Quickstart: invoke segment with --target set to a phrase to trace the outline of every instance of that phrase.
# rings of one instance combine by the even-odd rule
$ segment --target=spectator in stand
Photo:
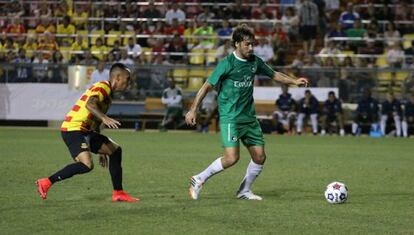
[[[230,37],[232,35],[233,31],[233,29],[230,24],[228,20],[226,19],[222,21],[222,25],[216,30],[216,34],[220,37]],[[219,45],[223,44],[224,40],[225,41],[224,39],[220,39]]]
[[[317,5],[309,0],[304,0],[303,4],[299,10],[299,18],[300,30],[303,42],[303,47],[305,54],[314,52],[317,33],[317,29],[319,24],[319,13]]]
[[[412,93],[409,99],[405,104],[404,114],[402,124],[403,137],[408,137],[408,125],[414,126],[414,93]]]
[[[7,27],[5,31],[6,33],[15,34],[17,34],[13,36],[15,41],[21,43],[23,43],[25,39],[25,36],[23,35],[26,31],[26,30],[20,18],[15,18],[17,19],[11,19],[11,23],[7,25]]]
[[[400,21],[405,21],[414,20],[414,9],[413,7],[409,5],[409,1],[397,1],[395,9],[395,20]]]
[[[152,64],[160,64],[164,61],[164,57],[163,53],[166,51],[164,45],[164,43],[162,39],[157,39],[155,42],[154,46],[152,47],[152,51],[153,55],[151,61]]]
[[[204,49],[210,49],[214,48],[215,44],[215,39],[211,37],[213,37],[216,36],[213,27],[209,25],[207,21],[204,21],[201,26],[196,29],[193,34],[195,36],[205,36],[208,38],[201,38],[200,41],[200,46]]]
[[[168,25],[164,32],[168,35],[175,35],[177,34],[181,36],[184,34],[185,28],[182,24],[180,24],[177,18],[174,18],[172,21],[172,25],[168,27]]]
[[[7,17],[10,18],[19,18],[24,15],[25,12],[23,6],[20,1],[15,0],[13,1],[9,1],[7,5],[6,5],[4,9],[8,9],[4,11],[7,12]]]
[[[124,64],[129,67],[134,64],[134,62],[128,55],[128,54],[127,50],[123,49],[121,49],[120,54],[120,60],[117,62]]]
[[[283,26],[283,31],[287,33],[291,39],[297,39],[299,32],[299,18],[297,14],[296,16],[295,8],[291,7],[287,7],[281,19]]]
[[[67,1],[59,1],[53,11],[55,17],[64,17],[65,15],[69,15],[69,16],[73,14],[72,10],[73,9],[69,8]]]
[[[17,51],[18,47],[18,44],[15,42],[14,42],[13,38],[9,37],[7,39],[6,37],[5,44],[3,46],[2,50],[7,51],[5,52],[13,51],[13,52]]]
[[[33,11],[34,17],[38,18],[36,19],[43,18],[48,18],[52,17],[52,10],[53,8],[44,1],[42,2],[40,2],[38,6]]]
[[[387,25],[386,32],[385,30],[384,35],[385,41],[388,45],[392,43],[399,43],[401,38],[400,32],[395,28],[395,24],[393,22],[389,22]]]
[[[98,60],[94,57],[89,49],[85,49],[83,52],[83,58],[80,62],[80,64],[89,66],[94,65],[96,65],[98,62]]]
[[[231,11],[232,13],[232,17],[230,18],[237,19],[251,19],[251,14],[252,10],[250,6],[246,6],[246,4],[242,4],[242,0],[236,0],[236,2],[233,6]]]
[[[125,48],[127,51],[128,55],[132,55],[131,56],[135,61],[139,61],[142,53],[142,49],[140,45],[134,42],[136,41],[134,37],[130,37],[129,39],[128,37],[128,42]]]
[[[288,88],[286,85],[282,85],[281,90],[282,88],[282,93],[276,101],[275,103],[276,105],[276,110],[273,114],[275,128],[279,126],[279,123],[283,125],[283,129],[285,129],[281,132],[286,132],[290,133],[291,132],[291,128],[296,117],[296,103],[292,97],[292,95],[288,92]]]
[[[335,41],[331,40],[330,39],[327,43],[326,47],[322,48],[320,52],[319,51],[319,55],[328,56],[334,56],[341,53],[342,52],[338,49],[336,44]]]
[[[252,9],[252,12],[251,17],[254,19],[273,19],[278,18],[277,15],[276,9],[268,6],[266,0],[262,0],[259,2],[259,6],[256,8]]]
[[[37,25],[35,31],[38,34],[42,34],[46,32],[48,32],[54,34],[56,33],[56,29],[55,25],[50,22],[49,18],[43,17],[42,16],[40,24]]]
[[[91,75],[91,80],[88,86],[97,83],[95,82],[106,81],[109,79],[109,71],[106,67],[105,69],[105,61],[99,60],[98,64],[97,65],[96,70],[93,71]]]
[[[287,33],[283,30],[282,23],[275,23],[274,28],[272,34],[272,46],[282,50],[288,50],[290,42],[290,39]]]
[[[268,61],[272,59],[273,55],[273,49],[271,45],[268,41],[267,39],[262,37],[263,38],[258,39],[258,45],[254,46],[254,54],[261,58],[264,62],[268,63]]]
[[[348,44],[351,50],[356,51],[357,51],[358,47],[363,46],[363,41],[360,41],[364,38],[368,37],[367,31],[364,29],[360,19],[356,19],[354,22],[354,26],[353,27],[346,30],[345,32],[347,37],[349,38],[358,39],[362,39],[359,41],[350,41]]]
[[[296,56],[291,65],[291,67],[295,68],[299,68],[303,66],[304,64],[305,53],[302,49],[298,50]]]
[[[394,121],[395,126],[396,130],[396,136],[399,137],[401,136],[401,123],[402,111],[401,104],[399,100],[395,98],[394,94],[392,92],[388,92],[386,96],[386,100],[382,103],[381,114],[381,120],[380,124],[382,135],[386,135],[387,120],[392,118]]]
[[[22,48],[26,51],[26,57],[32,59],[33,59],[34,52],[37,50],[38,46],[34,37],[32,36],[28,36],[25,43]]]
[[[327,34],[326,34],[324,39],[325,41],[332,40],[336,40],[332,38],[345,38],[346,36],[346,34],[342,28],[341,25],[335,22],[331,23]],[[339,48],[343,48],[346,44],[346,41],[345,41],[341,40],[343,41],[338,41],[338,46]]]
[[[218,48],[216,51],[216,57],[218,61],[219,61],[224,58],[228,55],[232,53],[233,53],[234,49],[233,47],[230,39],[225,39],[224,43],[220,46]]]
[[[355,112],[355,116],[354,120],[352,124],[352,135],[356,135],[360,134],[361,130],[360,131],[359,126],[362,124],[367,124],[371,125],[371,129],[375,129],[374,127],[378,122],[378,116],[379,112],[378,101],[375,99],[371,97],[371,93],[369,89],[365,89],[362,97],[358,102],[357,108]]]
[[[92,45],[91,50],[91,54],[92,52],[93,56],[100,60],[103,60],[105,55],[109,50],[109,48],[105,45],[103,43],[102,37],[101,39],[100,37],[96,39],[95,44],[96,45]]]
[[[182,55],[169,55],[168,58],[169,63],[174,64],[187,64],[188,62],[188,58],[186,54],[187,52],[188,54],[188,49],[185,43],[181,37],[177,34],[175,34],[167,49],[167,52],[172,53],[185,53]]]
[[[26,57],[26,52],[25,50],[21,48],[18,52],[18,57],[12,60],[12,64],[13,62],[15,64],[16,72],[15,78],[10,81],[13,82],[31,82],[32,77],[31,70],[32,72],[31,66],[27,65],[31,63],[31,59]]]
[[[83,5],[83,4],[81,5],[76,5],[76,6],[72,15],[74,27],[78,30],[83,30],[87,29],[87,26],[89,14],[89,8],[88,4]]]
[[[186,18],[185,12],[178,7],[178,3],[174,2],[173,1],[171,8],[166,12],[165,19],[168,24],[172,24],[172,20],[175,18],[177,18],[179,22],[184,22]]]
[[[196,20],[199,22],[207,21],[212,19],[216,16],[215,15],[214,13],[210,11],[210,7],[208,6],[204,6],[203,8],[203,12],[196,17]]]
[[[70,46],[73,42],[73,38],[70,36],[76,33],[76,31],[75,27],[71,22],[71,18],[67,15],[63,17],[63,21],[61,25],[60,23],[57,28],[57,33],[60,34],[64,34],[68,35],[62,38],[59,38],[59,45],[64,46]]]
[[[152,0],[148,2],[148,6],[144,11],[142,15],[143,18],[153,19],[156,18],[162,18],[162,15],[160,11],[155,7],[154,2],[153,0]]]
[[[181,89],[176,86],[174,80],[171,80],[170,83],[169,87],[164,90],[162,95],[161,102],[165,105],[167,109],[163,120],[161,124],[160,125],[160,131],[166,131],[166,128],[171,124],[182,126],[184,124],[183,119],[183,112],[182,93]]]
[[[77,35],[76,40],[71,46],[72,57],[76,56],[81,57],[80,51],[81,52],[88,47],[87,41],[84,40],[83,35]]]
[[[109,52],[113,54],[114,54],[116,60],[118,61],[120,60],[121,52],[120,42],[121,41],[117,40],[115,42],[114,40],[114,45],[112,47]]]
[[[55,51],[52,57],[53,66],[52,64],[51,68],[52,66],[52,75],[50,81],[50,82],[55,83],[64,83],[68,81],[67,66],[68,61],[65,59],[60,51]]]
[[[141,13],[142,15],[142,12],[139,5],[138,5],[133,1],[126,1],[124,5],[121,5],[121,9],[120,16],[123,18],[142,18]],[[161,18],[161,13],[159,17],[153,17],[156,18]],[[151,2],[147,3],[150,4]],[[148,17],[143,17],[146,18]]]
[[[49,64],[49,60],[45,59],[42,53],[38,53],[34,55],[36,56],[35,57],[32,62],[33,66],[33,78],[35,82],[44,82],[48,81],[48,68],[47,64]]]
[[[184,32],[184,36],[186,37],[187,47],[187,48],[191,48],[196,44],[198,43],[198,40],[193,38],[192,37],[197,28],[197,23],[195,21],[191,21],[186,23],[186,28]]]
[[[322,126],[321,135],[326,135],[326,130],[328,130],[331,123],[335,122],[338,124],[340,131],[339,129],[339,133],[342,137],[343,136],[345,135],[344,126],[344,120],[342,108],[342,102],[338,99],[336,97],[334,92],[330,91],[328,94],[328,99],[325,101],[323,109],[323,115],[321,119],[322,121]]]
[[[268,31],[264,25],[265,24],[257,23],[254,26],[254,33],[256,38],[265,37],[269,36],[270,32]]]
[[[55,51],[59,49],[59,47],[55,39],[55,35],[52,34],[48,32],[47,31],[44,35],[44,37],[40,38],[40,41],[37,49],[42,51],[42,52],[44,59],[49,60],[47,61],[51,60],[52,56],[54,52]]]
[[[317,135],[318,131],[318,117],[319,103],[317,99],[313,96],[310,90],[306,90],[305,93],[304,97],[299,101],[299,108],[298,112],[299,112],[297,120],[297,134],[301,134],[303,129],[304,123],[304,119],[308,117],[311,121],[312,129],[314,135]]]
[[[354,6],[352,2],[348,2],[346,11],[342,12],[339,18],[339,22],[341,26],[342,24],[343,29],[346,30],[353,27],[354,23],[355,20],[360,19],[359,13],[358,13],[354,10]]]
[[[386,56],[387,63],[389,67],[394,68],[401,68],[403,64],[404,58],[404,50],[403,52],[400,46],[400,43],[391,43],[390,45],[390,49],[387,51]]]

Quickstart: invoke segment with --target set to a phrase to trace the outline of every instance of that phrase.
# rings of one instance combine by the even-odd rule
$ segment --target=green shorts
[[[239,142],[240,139],[245,146],[264,146],[264,140],[262,130],[258,121],[257,120],[252,122],[246,123],[220,123],[220,129],[222,145],[224,147],[237,147],[240,145]]]

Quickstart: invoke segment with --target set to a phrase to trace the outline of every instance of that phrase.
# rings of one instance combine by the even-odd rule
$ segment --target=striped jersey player
[[[116,120],[111,118],[106,115],[111,103],[113,92],[121,91],[125,91],[129,85],[131,72],[124,64],[117,63],[111,66],[109,76],[109,80],[95,83],[83,94],[67,114],[61,126],[61,133],[63,140],[67,146],[74,162],[66,166],[49,177],[37,180],[38,191],[42,199],[46,199],[48,190],[55,183],[69,178],[75,175],[87,173],[93,169],[92,153],[99,154],[99,160],[102,167],[108,167],[110,173],[113,186],[112,201],[136,202],[140,200],[130,196],[123,190],[122,181],[122,169],[121,165],[122,157],[122,148],[116,143],[107,137],[99,133],[99,127],[101,123],[110,128],[117,128],[121,124]],[[109,157],[109,167],[108,164],[108,155]]]

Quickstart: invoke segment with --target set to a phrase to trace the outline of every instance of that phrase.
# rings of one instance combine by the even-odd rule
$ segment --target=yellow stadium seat
[[[217,49],[209,49],[207,53],[208,53],[207,58],[207,64],[213,64],[217,62],[217,56],[216,58]]]
[[[192,91],[196,91],[200,89],[204,82],[204,78],[198,77],[190,77],[189,80],[187,90]]]
[[[203,69],[200,69],[196,68],[194,69],[190,69],[189,73],[189,77],[192,77],[203,78],[207,77],[207,70]]]
[[[206,62],[205,61],[204,49],[195,49],[191,50],[191,53],[200,53],[196,55],[190,55],[190,56],[189,60],[190,64],[198,65],[202,65]]]
[[[411,43],[414,39],[414,34],[407,34],[403,36],[403,48],[406,49],[410,48],[411,47]]]
[[[90,39],[92,45],[95,45],[96,39],[103,36],[104,34],[105,36],[105,31],[103,30],[94,30],[93,32],[92,30],[90,34],[95,36],[90,36],[90,37],[91,41]]]
[[[28,29],[27,33],[27,37],[31,37],[36,38],[36,30],[34,29]]]
[[[409,75],[410,74],[409,71],[400,71],[396,72],[396,77],[397,81],[404,81]]]
[[[172,70],[172,75],[171,75],[174,79],[178,81],[178,80],[182,80],[187,79],[189,74],[187,69],[183,69],[179,68],[180,69],[176,69]]]
[[[377,57],[376,61],[376,65],[379,67],[388,67],[388,64],[386,59],[386,55],[382,55],[378,57]]]
[[[107,45],[109,46],[113,46],[115,41],[119,41],[119,43],[122,43],[122,41],[120,37],[121,33],[120,31],[110,30],[107,35],[108,36],[107,39]]]

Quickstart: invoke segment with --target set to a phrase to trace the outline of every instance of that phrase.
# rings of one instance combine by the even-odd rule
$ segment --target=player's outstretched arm
[[[121,125],[119,121],[116,120],[109,117],[102,112],[99,108],[98,104],[99,100],[98,97],[94,96],[91,97],[90,96],[86,104],[86,108],[99,120],[105,125],[110,128],[114,128],[116,129]]]
[[[187,113],[185,117],[185,120],[188,126],[189,125],[194,126],[196,123],[197,111],[202,101],[207,93],[212,87],[212,85],[206,81],[200,89],[197,94],[193,103],[192,104],[190,109]]]
[[[302,86],[307,87],[308,85],[308,80],[305,78],[296,78],[292,77],[280,72],[275,72],[273,78],[273,80],[277,81],[283,84],[285,84],[291,86]]]

